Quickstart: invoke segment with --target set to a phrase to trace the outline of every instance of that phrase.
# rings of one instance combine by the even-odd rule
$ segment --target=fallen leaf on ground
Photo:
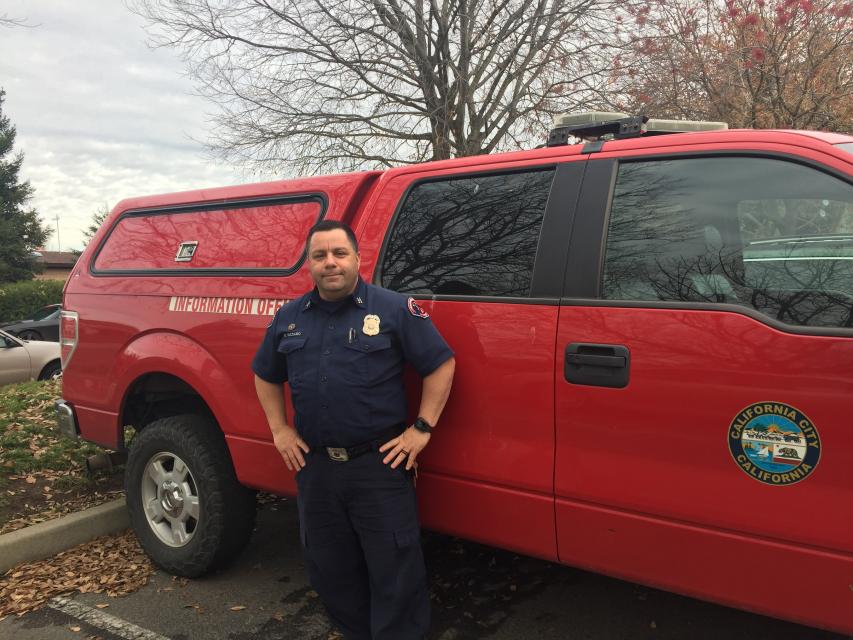
[[[123,490],[117,489],[115,490],[95,490],[91,492],[81,491],[81,495],[74,495],[57,499],[57,494],[48,494],[44,497],[51,502],[42,504],[26,506],[26,511],[4,523],[0,524],[0,534],[18,530],[34,524],[54,519],[67,514],[83,510],[115,499],[123,495]],[[72,491],[62,492],[63,496],[71,494]]]
[[[0,618],[11,614],[20,615],[39,608],[57,595],[73,593],[104,593],[110,597],[122,596],[136,591],[147,584],[153,568],[131,530],[123,534],[101,537],[44,560],[20,565],[0,576]],[[137,565],[136,571],[127,569],[132,564]],[[102,585],[102,576],[108,577]]]

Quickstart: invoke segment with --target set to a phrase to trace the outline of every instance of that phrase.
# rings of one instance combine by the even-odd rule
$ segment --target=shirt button
[[[328,326],[329,329],[332,330],[336,327],[335,326],[333,323],[330,323]]]
[[[321,382],[327,382],[328,379],[327,376],[321,376]]]
[[[323,410],[327,410],[328,408],[329,407],[325,404],[321,405],[321,407]]]
[[[329,355],[330,353],[330,349],[325,349],[323,353],[323,355]]]

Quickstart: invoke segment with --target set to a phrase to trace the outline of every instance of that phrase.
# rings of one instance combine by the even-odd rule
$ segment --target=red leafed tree
[[[731,127],[782,128],[853,131],[853,2],[842,0],[651,0],[648,4],[630,9],[620,22],[628,27],[630,42],[628,53],[618,59],[611,86],[616,88],[610,103],[621,110],[661,117],[726,121]]]

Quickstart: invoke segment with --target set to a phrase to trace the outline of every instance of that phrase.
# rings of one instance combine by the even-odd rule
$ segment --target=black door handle
[[[572,343],[567,346],[565,351],[564,374],[566,380],[574,384],[620,388],[626,387],[629,381],[630,365],[630,353],[627,347],[620,345],[585,343]]]
[[[568,362],[573,365],[584,366],[592,366],[614,368],[622,368],[626,366],[627,362],[627,358],[623,356],[603,355],[580,353],[567,353],[566,357]]]

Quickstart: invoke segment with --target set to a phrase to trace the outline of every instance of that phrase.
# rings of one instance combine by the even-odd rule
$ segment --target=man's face
[[[317,286],[320,297],[325,300],[339,300],[351,294],[355,289],[357,282],[360,259],[359,255],[352,246],[344,230],[340,229],[334,229],[327,231],[316,232],[311,237],[308,249],[309,266],[312,278]]]

